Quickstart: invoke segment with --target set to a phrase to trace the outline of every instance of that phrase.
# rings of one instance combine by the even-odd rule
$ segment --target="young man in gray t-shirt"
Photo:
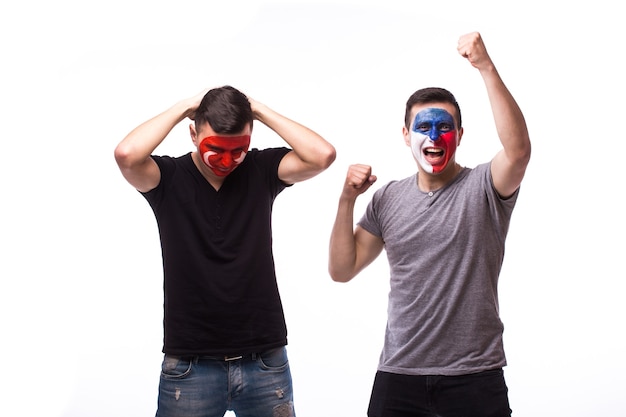
[[[511,216],[531,153],[531,146],[523,114],[497,72],[478,32],[461,36],[457,51],[478,69],[486,86],[502,148],[491,160],[472,169],[463,167],[454,158],[463,134],[460,109],[453,95],[445,89],[429,88],[418,90],[407,101],[403,136],[417,163],[417,173],[399,181],[393,181],[377,190],[358,224],[354,227],[354,207],[356,199],[377,180],[370,166],[361,164],[350,166],[343,189],[330,241],[329,271],[334,281],[347,282],[372,262],[385,249],[390,267],[390,287],[387,329],[368,409],[369,417],[412,416],[510,416],[507,389],[502,370],[506,363],[502,339],[503,326],[499,316],[497,285],[504,255],[504,246]]]

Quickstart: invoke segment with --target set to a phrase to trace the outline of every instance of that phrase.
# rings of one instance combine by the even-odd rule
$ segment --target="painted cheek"
[[[411,134],[411,149],[414,157],[420,166],[427,172],[432,173],[434,168],[425,160],[422,152],[422,148],[425,142],[429,140],[429,136],[413,131]]]
[[[440,137],[443,142],[444,142],[445,146],[447,152],[452,152],[456,149],[456,145],[457,139],[456,131],[449,131],[449,132],[442,133]]]
[[[212,167],[217,167],[219,164],[220,166],[221,157],[221,153],[211,153],[208,158],[209,164]]]

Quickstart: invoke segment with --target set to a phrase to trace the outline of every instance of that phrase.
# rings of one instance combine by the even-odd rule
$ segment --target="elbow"
[[[328,144],[326,148],[323,150],[321,155],[320,156],[320,167],[324,170],[330,167],[335,160],[336,158],[336,150],[332,145]]]
[[[131,158],[131,153],[127,146],[120,143],[114,150],[114,157],[117,163],[120,167],[129,166]]]
[[[127,144],[121,143],[117,145],[114,151],[114,157],[118,165],[122,169],[129,169],[141,163],[141,159],[139,159],[136,150],[132,147]]]
[[[519,167],[526,167],[530,161],[531,153],[531,143],[527,136],[518,146],[512,147],[508,149],[505,148],[506,157],[512,165]]]
[[[529,141],[525,151],[524,154],[524,158],[527,164],[529,162],[531,157],[532,151],[532,146],[530,142],[531,141]]]
[[[530,141],[527,141],[526,146],[525,146],[518,150],[518,151],[515,156],[515,160],[517,165],[524,166],[528,165],[529,162],[531,157],[532,149]]]
[[[352,278],[348,277],[346,277],[339,275],[330,273],[332,274],[330,274],[332,281],[339,283],[347,283]]]
[[[340,271],[335,268],[331,266],[329,266],[328,271],[331,278],[334,282],[345,283],[351,280],[354,276],[354,274],[350,274],[343,271]]]

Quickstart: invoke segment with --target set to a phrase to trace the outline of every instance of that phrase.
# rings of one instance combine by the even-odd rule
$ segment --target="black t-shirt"
[[[218,192],[209,184],[194,164],[190,153],[180,157],[153,156],[161,171],[161,182],[155,189],[143,194],[155,213],[160,235],[164,270],[164,353],[176,355],[214,355],[251,353],[285,345],[287,341],[287,330],[276,280],[272,247],[271,215],[274,198],[287,186],[277,177],[279,163],[290,149],[284,148],[272,148],[263,150],[251,149],[242,163],[226,178]]]

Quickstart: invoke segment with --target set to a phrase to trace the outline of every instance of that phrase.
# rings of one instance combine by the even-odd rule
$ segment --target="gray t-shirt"
[[[383,239],[390,267],[390,290],[388,304],[388,318],[384,345],[378,369],[386,372],[414,375],[463,375],[506,366],[502,339],[503,327],[499,314],[497,285],[504,255],[505,240],[511,216],[519,191],[507,199],[502,199],[494,189],[490,171],[490,163],[485,163],[473,169],[464,168],[454,180],[443,188],[430,193],[418,190],[416,174],[401,181],[392,181],[377,190],[358,224],[367,231]]]

